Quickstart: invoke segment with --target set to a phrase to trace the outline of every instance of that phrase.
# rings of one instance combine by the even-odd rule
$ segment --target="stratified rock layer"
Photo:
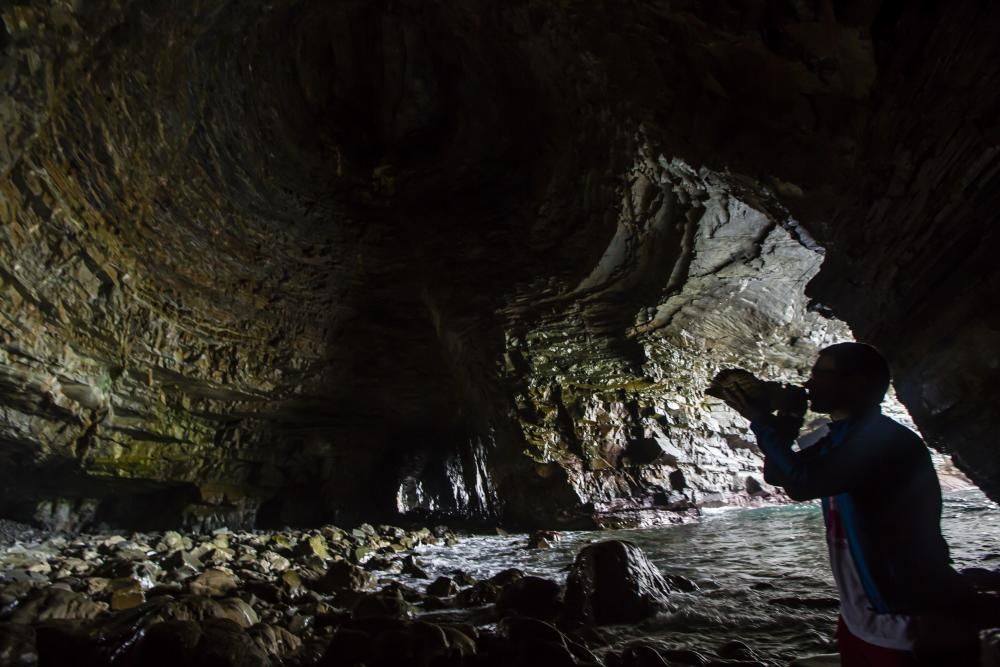
[[[534,2],[408,3],[296,0],[263,3],[201,2],[185,11],[136,0],[66,4],[34,1],[0,9],[0,512],[67,530],[97,524],[207,528],[423,513],[526,524],[632,525],[679,520],[700,504],[753,502],[771,495],[744,423],[702,392],[718,368],[736,364],[774,379],[801,379],[819,346],[852,334],[831,312],[889,354],[898,372],[897,390],[923,431],[992,494],[1000,477],[992,447],[998,316],[980,305],[998,286],[990,239],[999,191],[996,131],[999,9],[955,2],[934,10],[887,3],[757,3],[741,10],[692,1],[568,6]]]

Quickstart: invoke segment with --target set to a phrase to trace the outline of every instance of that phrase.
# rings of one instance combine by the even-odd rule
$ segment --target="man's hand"
[[[765,400],[753,397],[739,386],[735,384],[719,390],[719,395],[725,403],[735,410],[744,417],[750,421],[754,421],[759,418],[767,415],[771,413],[771,407]]]
[[[779,414],[793,415],[799,417],[803,417],[807,411],[808,405],[808,400],[806,391],[802,388],[794,385],[780,385],[780,389],[774,392],[771,400],[773,409],[777,410]]]

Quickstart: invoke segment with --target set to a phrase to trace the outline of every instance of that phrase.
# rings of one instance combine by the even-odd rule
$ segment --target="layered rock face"
[[[996,315],[975,307],[997,283],[988,245],[998,169],[991,124],[998,94],[972,77],[996,77],[995,9],[958,7],[930,10],[864,3],[756,3],[751,9],[701,2],[613,3],[576,8],[533,2],[200,2],[184,9],[137,0],[86,4],[27,2],[3,8],[0,32],[0,468],[4,513],[69,527],[102,521],[150,527],[302,523],[423,513],[525,524],[649,523],[699,504],[745,502],[769,493],[744,423],[702,393],[717,368],[736,364],[775,379],[801,379],[818,348],[851,332],[883,346],[899,372],[897,389],[921,427],[990,492],[998,478],[988,435],[995,421],[981,403],[996,392]]]

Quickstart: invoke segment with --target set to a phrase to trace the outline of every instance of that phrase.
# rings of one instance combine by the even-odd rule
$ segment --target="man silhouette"
[[[843,343],[822,349],[805,386],[812,411],[831,415],[829,434],[803,451],[793,451],[805,408],[804,401],[785,401],[791,405],[773,406],[734,385],[721,393],[727,403],[751,421],[751,427],[765,458],[764,475],[767,482],[783,488],[795,500],[822,499],[831,565],[841,599],[837,639],[843,667],[919,664],[914,654],[916,636],[924,614],[940,615],[969,610],[974,594],[950,565],[949,549],[940,531],[942,493],[926,446],[917,434],[881,413],[880,406],[891,381],[888,363],[874,347],[859,343]],[[959,665],[957,656],[947,658],[948,665]]]

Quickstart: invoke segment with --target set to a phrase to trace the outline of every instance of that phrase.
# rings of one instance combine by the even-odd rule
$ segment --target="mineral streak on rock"
[[[702,393],[717,369],[738,365],[773,380],[799,381],[819,346],[856,334],[886,350],[897,371],[897,390],[923,432],[996,498],[1000,461],[993,447],[998,379],[998,311],[980,305],[999,287],[992,243],[1000,170],[994,125],[1000,94],[1000,6],[948,2],[933,11],[898,3],[750,3],[744,8],[689,1],[662,3],[420,2],[285,0],[254,4],[207,0],[180,11],[170,3],[25,1],[0,9],[0,514],[66,531],[106,524],[142,529],[274,526],[413,514],[549,527],[637,525],[688,520],[702,505],[760,502],[773,498],[745,423]]]

